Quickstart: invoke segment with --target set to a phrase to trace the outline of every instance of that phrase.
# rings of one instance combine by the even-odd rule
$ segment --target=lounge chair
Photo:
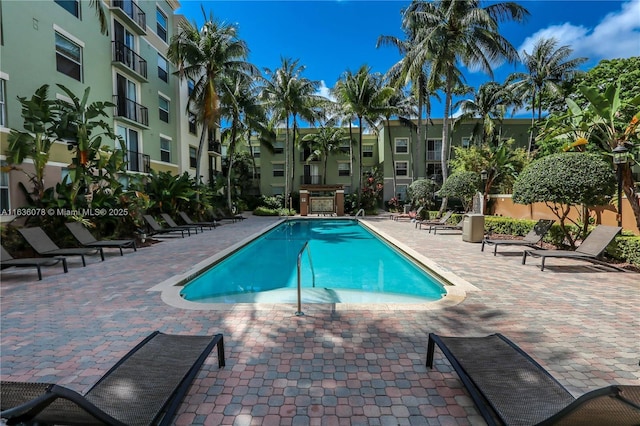
[[[591,231],[591,232],[574,251],[562,250],[525,250],[523,254],[522,264],[525,264],[527,256],[541,257],[541,270],[543,271],[545,267],[545,261],[547,257],[562,258],[571,258],[583,260],[598,264],[602,264],[621,271],[623,270],[599,259],[599,257],[622,229],[621,227],[599,225]]]
[[[10,267],[37,267],[38,280],[42,280],[41,266],[52,266],[61,263],[63,267],[64,273],[68,272],[67,262],[65,257],[33,258],[14,258],[8,253],[4,247],[0,246],[1,249],[0,254],[0,268],[3,269]]]
[[[93,248],[61,248],[56,245],[40,227],[32,227],[28,228],[20,228],[19,231],[27,242],[39,255],[48,257],[61,256],[81,256],[83,266],[86,266],[85,256],[99,253],[103,262],[105,260],[103,250],[101,247]]]
[[[566,424],[586,426],[594,425],[640,425],[640,386],[611,386],[589,392],[577,399],[541,366],[520,348],[501,334],[495,334],[484,337],[443,337],[430,333],[428,342],[426,367],[433,367],[435,344],[439,347],[459,376],[481,414],[488,425],[541,425]]]
[[[84,395],[59,385],[46,383],[4,382],[0,384],[2,417],[9,424],[27,423],[34,424],[93,425],[97,424],[118,425],[169,425],[176,411],[203,363],[216,344],[218,348],[218,367],[225,366],[223,339],[221,334],[213,336],[184,336],[164,334],[156,331],[147,337],[119,361]]]
[[[166,223],[170,228],[182,228],[190,230],[194,230],[196,234],[198,233],[198,229],[200,229],[203,233],[203,227],[200,225],[194,225],[196,224],[190,225],[179,225],[175,222],[171,216],[166,213],[161,213],[161,216]]]
[[[118,248],[122,257],[123,255],[123,248],[133,248],[134,251],[137,251],[135,239],[117,240],[97,240],[83,224],[79,222],[64,223],[76,239],[82,246],[92,248],[92,247],[113,248]]]
[[[237,221],[241,221],[245,219],[246,218],[241,215],[228,215],[218,208],[217,210],[216,208],[216,213],[214,214],[214,218],[216,221],[229,220],[233,221],[234,223]]]
[[[417,209],[417,210],[406,213],[398,214],[393,217],[393,220],[398,221],[402,219],[408,219],[410,220],[419,218],[421,211],[425,208],[422,206]]]
[[[213,221],[204,221],[194,222],[184,211],[180,211],[178,214],[185,223],[185,224],[190,225],[198,225],[203,227],[207,227],[210,229],[214,229],[218,224],[215,220]]]
[[[150,235],[162,234],[175,233],[180,232],[183,239],[185,231],[191,236],[190,229],[186,228],[167,228],[163,227],[150,215],[143,215],[144,220],[147,222],[148,226],[151,230]]]
[[[447,211],[440,219],[418,220],[415,223],[415,227],[419,227],[419,229],[422,229],[422,225],[432,225],[437,224],[435,225],[442,224],[442,225],[446,224],[449,219],[452,215],[454,211]]]
[[[498,239],[489,239],[485,238],[482,242],[481,251],[484,251],[485,244],[490,244],[494,245],[494,255],[496,257],[498,245],[517,245],[535,248],[537,244],[541,242],[544,237],[550,229],[554,222],[553,220],[540,219],[534,226],[532,230],[522,239],[506,239],[502,240]]]
[[[437,230],[461,230],[463,229],[464,217],[456,224],[446,224],[448,223],[440,224],[435,224],[429,225],[429,226],[428,230],[430,234],[433,229],[434,233],[434,236],[437,232]]]

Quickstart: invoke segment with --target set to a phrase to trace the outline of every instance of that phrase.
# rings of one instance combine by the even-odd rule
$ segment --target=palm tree
[[[528,151],[531,152],[535,132],[536,112],[537,106],[537,120],[540,121],[545,97],[557,97],[562,95],[562,83],[571,79],[581,71],[575,69],[588,60],[585,58],[568,59],[574,51],[568,46],[557,47],[559,42],[554,38],[537,40],[530,55],[524,50],[522,61],[528,73],[514,73],[509,77],[509,81],[515,81],[511,86],[516,93],[520,94],[521,98],[529,100],[532,113],[532,130],[530,134]]]
[[[443,179],[447,178],[448,174],[450,118],[452,99],[456,86],[461,86],[464,80],[460,66],[481,69],[493,77],[492,65],[499,60],[505,59],[510,62],[515,62],[518,58],[517,50],[498,31],[498,23],[505,20],[522,21],[529,14],[526,9],[514,2],[493,3],[485,7],[481,7],[481,0],[438,0],[434,1],[414,0],[404,13],[403,28],[410,28],[415,37],[410,49],[431,57],[431,70],[429,83],[433,88],[441,81],[444,85],[445,101],[443,117],[442,152],[441,156]],[[447,201],[445,196],[440,210],[445,210]]]
[[[481,119],[474,127],[473,132],[473,138],[475,143],[486,144],[492,143],[497,146],[498,140],[497,127],[502,124],[508,105],[508,90],[505,86],[493,81],[481,85],[475,93],[474,99],[463,100],[460,104],[462,115],[457,119],[461,122],[466,119],[475,118]]]
[[[103,35],[108,35],[108,25],[109,21],[107,17],[103,7],[102,0],[89,0],[89,7],[95,8],[94,9],[100,25],[100,30]]]
[[[197,153],[196,174],[196,181],[200,182],[200,161],[204,148],[204,144],[208,134],[214,131],[220,120],[219,85],[224,78],[240,75],[256,76],[258,72],[254,66],[246,61],[249,51],[246,43],[238,38],[236,26],[218,21],[211,14],[208,19],[203,8],[203,16],[206,22],[198,30],[195,22],[181,21],[178,27],[178,32],[171,38],[167,55],[169,60],[176,64],[181,79],[189,79],[195,82],[193,90],[189,97],[187,105],[187,113],[194,112],[197,121],[202,127]]]
[[[304,136],[301,141],[307,144],[311,150],[311,154],[305,161],[319,160],[323,160],[323,184],[326,184],[327,172],[327,164],[329,155],[341,152],[340,147],[340,142],[344,141],[349,139],[343,128],[335,127],[332,122],[329,122],[319,128],[317,132],[311,133]]]
[[[359,133],[358,148],[359,167],[358,178],[358,204],[360,204],[362,173],[362,153],[363,119],[368,126],[374,127],[374,120],[382,114],[385,100],[393,94],[394,89],[388,86],[383,86],[383,79],[381,74],[377,73],[372,74],[369,66],[363,65],[355,74],[349,70],[344,73],[339,81],[335,85],[334,90],[338,103],[342,105],[342,110],[348,115],[352,115],[358,118]]]
[[[298,123],[297,118],[299,117],[308,122],[313,123],[319,118],[318,111],[318,106],[325,99],[316,94],[320,82],[310,80],[302,76],[306,67],[299,65],[299,59],[281,58],[281,67],[275,70],[265,68],[264,73],[266,78],[262,79],[262,88],[261,97],[272,112],[272,118],[277,122],[285,122],[285,202],[289,199],[292,188],[295,169],[294,149]],[[293,123],[293,141],[290,141],[290,123]]]

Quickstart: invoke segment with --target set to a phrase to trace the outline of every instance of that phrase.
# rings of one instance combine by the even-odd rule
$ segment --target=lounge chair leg
[[[217,344],[218,356],[219,368],[223,367],[227,364],[225,362],[224,343],[223,336],[221,336],[219,341]]]
[[[84,255],[81,255],[82,263],[83,263],[83,267],[86,267],[86,261]]]
[[[39,280],[42,280],[42,276],[41,269],[40,265],[36,265],[38,277]]]
[[[62,262],[64,273],[68,273],[68,266],[66,260],[66,258],[62,258],[61,260]]]
[[[101,259],[103,261],[105,260],[103,248],[101,248],[99,249],[100,253]]]
[[[541,261],[541,271],[544,271],[546,257],[544,256],[542,256]]]
[[[527,263],[526,262],[527,254],[528,254],[526,250],[523,253],[522,263],[523,265]]]
[[[435,343],[431,335],[429,335],[427,351],[426,367],[431,368],[433,367],[433,362],[435,347]]]
[[[497,254],[497,250],[498,244],[495,244],[494,247],[494,256],[498,255]]]
[[[481,247],[481,252],[484,252],[485,241],[483,239]]]

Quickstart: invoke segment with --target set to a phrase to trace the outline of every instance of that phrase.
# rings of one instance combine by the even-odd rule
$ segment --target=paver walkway
[[[37,281],[35,269],[7,270],[1,274],[1,380],[54,381],[83,393],[140,339],[152,331],[191,334],[224,333],[228,365],[219,371],[214,354],[205,362],[174,422],[179,425],[417,425],[421,424],[446,425],[484,424],[454,372],[438,351],[434,371],[424,367],[428,332],[446,335],[484,335],[500,331],[517,343],[577,396],[589,390],[610,384],[640,384],[640,274],[608,272],[586,263],[553,259],[543,273],[538,269],[539,259],[532,259],[523,267],[519,248],[502,248],[495,258],[490,250],[481,254],[479,244],[461,242],[460,232],[431,234],[415,229],[412,223],[365,217],[382,232],[389,234],[477,287],[462,303],[445,309],[417,311],[341,310],[327,306],[304,305],[305,316],[295,317],[295,306],[287,305],[273,310],[241,309],[222,311],[177,309],[162,302],[159,292],[148,290],[171,275],[182,274],[200,261],[249,236],[277,219],[250,216],[247,220],[186,238],[163,238],[163,242],[120,257],[116,250],[109,251],[106,262],[91,257],[84,269],[78,260],[71,260],[68,275],[55,268],[44,268],[44,281]]]

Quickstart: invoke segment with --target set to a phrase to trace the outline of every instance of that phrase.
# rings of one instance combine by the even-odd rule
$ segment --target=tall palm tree
[[[103,35],[108,35],[108,25],[109,21],[107,17],[104,9],[102,0],[89,0],[89,7],[92,7],[95,11],[100,26],[100,30]]]
[[[496,82],[491,81],[480,86],[474,95],[474,99],[469,99],[463,100],[460,104],[462,115],[457,119],[461,122],[466,119],[475,118],[481,120],[474,126],[473,133],[474,143],[487,144],[492,143],[497,146],[499,137],[499,133],[497,127],[501,125],[507,110],[508,104],[508,89],[504,86]]]
[[[527,73],[514,73],[509,77],[509,81],[516,81],[511,85],[515,92],[520,94],[521,98],[529,100],[532,113],[532,130],[530,134],[528,151],[531,152],[535,132],[536,112],[537,107],[537,121],[541,120],[543,105],[545,98],[562,96],[562,83],[571,79],[580,72],[577,67],[586,62],[588,58],[579,58],[569,59],[573,51],[568,45],[558,47],[558,41],[554,38],[542,38],[535,43],[531,54],[524,51],[522,55],[522,61],[527,69]]]
[[[200,180],[200,161],[208,134],[214,131],[219,122],[220,117],[219,84],[225,78],[244,74],[252,76],[259,74],[255,66],[246,61],[249,51],[246,43],[238,38],[236,26],[219,21],[211,14],[207,18],[203,7],[202,11],[205,22],[198,30],[197,24],[184,21],[180,22],[177,33],[171,38],[167,55],[169,60],[176,64],[181,79],[189,79],[195,82],[193,90],[189,97],[187,105],[187,113],[195,113],[197,121],[202,127],[197,153],[196,174],[196,181]]]
[[[371,73],[370,66],[364,65],[354,74],[350,69],[344,73],[334,87],[334,91],[338,103],[342,105],[343,111],[348,115],[352,115],[358,118],[359,133],[358,148],[359,169],[358,174],[358,204],[360,204],[362,173],[362,151],[363,123],[373,127],[375,126],[374,120],[382,114],[385,100],[393,94],[394,89],[388,86],[384,86],[382,75],[378,73]]]
[[[293,187],[293,181],[295,169],[294,149],[298,123],[298,117],[310,123],[314,122],[319,118],[317,106],[325,100],[316,94],[321,82],[310,80],[302,75],[306,67],[299,64],[299,59],[293,60],[289,58],[281,58],[281,67],[275,70],[265,68],[264,73],[266,77],[262,79],[262,85],[261,98],[271,110],[273,119],[279,122],[285,122],[285,201],[290,198],[290,193]],[[291,123],[293,127],[293,141],[290,140]]]
[[[514,2],[501,2],[482,7],[480,0],[438,0],[434,1],[414,0],[405,12],[403,19],[403,28],[414,28],[415,40],[411,48],[431,58],[430,82],[433,87],[439,82],[443,82],[444,86],[445,101],[443,117],[442,146],[441,158],[443,178],[447,178],[448,174],[450,119],[453,93],[456,87],[462,84],[464,79],[461,69],[462,66],[469,68],[482,70],[493,77],[492,65],[501,60],[515,62],[518,58],[518,54],[510,42],[499,33],[499,22],[509,20],[520,22],[528,15],[528,10]],[[440,210],[446,209],[447,198],[445,196]]]

